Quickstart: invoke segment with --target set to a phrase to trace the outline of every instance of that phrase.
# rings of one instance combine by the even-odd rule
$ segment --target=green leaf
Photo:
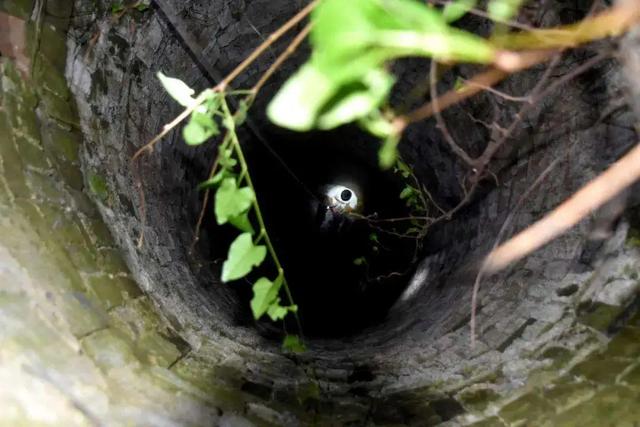
[[[315,8],[312,18],[314,25],[311,35],[313,52],[310,60],[297,71],[283,86],[268,106],[267,113],[271,121],[280,126],[299,131],[308,131],[315,128],[330,129],[357,120],[372,133],[382,138],[388,137],[393,131],[389,124],[368,117],[386,102],[394,79],[385,69],[385,63],[398,58],[410,56],[426,56],[449,61],[492,62],[495,56],[495,50],[489,42],[475,35],[449,26],[440,12],[415,0],[324,0]],[[396,157],[391,145],[387,144],[382,161],[391,165]],[[462,6],[470,0],[458,0]]]
[[[455,0],[445,5],[442,13],[444,20],[450,23],[456,21],[461,18],[466,14],[474,7],[476,6],[476,0]]]
[[[403,178],[409,178],[412,172],[408,165],[403,161],[399,159],[398,160],[396,164],[396,165]]]
[[[138,11],[143,12],[149,9],[150,5],[142,2],[136,6],[136,8]]]
[[[367,73],[363,78],[361,82],[353,83],[349,85],[343,85],[333,97],[321,110],[317,122],[318,128],[326,130],[332,129],[367,116],[378,109],[387,98],[395,79],[390,74],[383,70],[374,69]]]
[[[241,126],[246,120],[247,114],[249,109],[249,105],[246,100],[241,100],[238,104],[238,108],[235,114],[235,125],[237,126]]]
[[[179,79],[168,77],[159,71],[157,75],[165,89],[172,98],[184,107],[192,106],[195,101],[193,97],[195,91]]]
[[[364,257],[361,257],[354,259],[353,264],[357,266],[365,265],[367,262],[366,258]]]
[[[234,217],[229,218],[229,223],[236,227],[241,231],[251,233],[252,235],[256,233],[251,222],[248,215],[248,211],[242,214]]]
[[[234,240],[229,249],[227,260],[224,262],[222,272],[222,281],[227,282],[239,279],[249,274],[252,269],[260,264],[264,261],[267,252],[266,247],[261,245],[257,246],[253,244],[251,233],[243,233]]]
[[[198,189],[200,190],[217,186],[222,180],[224,178],[228,176],[229,176],[229,172],[225,169],[221,170],[215,175],[211,178],[203,182],[202,182],[198,185]]]
[[[413,187],[407,186],[401,191],[399,198],[403,200],[412,197],[416,194],[416,190]]]
[[[370,114],[365,117],[360,119],[358,123],[360,126],[371,134],[381,139],[385,139],[391,136],[395,131],[393,124],[386,118],[382,116],[379,111],[376,111],[372,114]]]
[[[213,118],[206,114],[198,112],[194,112],[191,116],[191,121],[183,128],[183,136],[187,145],[200,145],[213,136],[218,135],[219,131],[218,127]]]
[[[297,335],[286,335],[283,341],[283,350],[295,353],[302,353],[307,350],[305,346]]]
[[[183,137],[185,141],[188,145],[199,145],[203,143],[211,136],[207,133],[206,129],[196,122],[190,121],[183,129]]]
[[[454,84],[454,90],[457,92],[462,92],[466,90],[465,84],[466,84],[463,78],[459,76],[457,76],[455,81]]]
[[[268,106],[267,113],[270,120],[275,124],[282,127],[298,131],[307,131],[312,129],[316,123],[316,119],[322,107],[329,99],[337,89],[337,86],[312,64],[308,64],[299,69],[283,86]]]
[[[224,178],[216,193],[215,202],[215,212],[217,223],[220,225],[227,223],[232,217],[236,217],[246,212],[251,206],[256,197],[253,190],[249,187],[238,188],[235,177]]]
[[[238,162],[233,157],[233,149],[229,148],[225,148],[221,146],[219,149],[219,161],[221,166],[225,169],[229,170],[236,166]]]
[[[253,297],[250,303],[254,318],[257,320],[266,313],[269,308],[276,300],[283,281],[281,276],[273,282],[266,278],[260,278],[253,286]]]
[[[399,142],[399,138],[394,135],[384,141],[380,150],[379,151],[379,162],[382,169],[387,169],[391,168],[395,164],[398,157],[397,146]]]
[[[495,21],[506,21],[512,18],[518,11],[524,0],[491,0],[488,5],[487,8],[490,17]]]
[[[116,2],[111,5],[111,13],[113,14],[117,14],[123,11],[125,7],[124,8],[124,4],[121,2]]]
[[[268,308],[267,313],[271,320],[275,322],[276,321],[284,319],[289,311],[289,307],[284,307],[280,305],[280,298],[277,298],[275,302],[271,304]]]

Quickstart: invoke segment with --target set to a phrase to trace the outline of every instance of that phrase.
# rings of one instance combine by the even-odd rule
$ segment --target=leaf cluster
[[[221,134],[221,128],[226,128],[226,134],[219,146],[214,168],[209,179],[200,184],[199,189],[215,190],[214,214],[218,225],[230,224],[239,230],[239,234],[230,245],[226,259],[223,264],[221,278],[223,282],[230,282],[245,278],[257,267],[263,264],[269,253],[279,267],[279,264],[270,244],[243,153],[236,134],[236,127],[244,121],[248,107],[247,103],[241,103],[237,112],[232,115],[228,107],[225,93],[207,89],[195,98],[195,91],[182,81],[159,73],[158,78],[169,95],[184,108],[192,110],[189,121],[181,131],[186,144],[193,146],[200,145]],[[283,320],[289,312],[296,314],[298,309],[295,304],[283,305],[280,293],[286,283],[282,269],[278,267],[279,273],[275,281],[262,276],[253,285],[253,296],[251,303],[252,314],[256,320],[266,315],[273,321]],[[291,351],[298,351],[304,347],[297,336],[286,335],[283,347]],[[258,225],[256,233],[255,221]],[[267,245],[261,244],[265,240]]]
[[[459,0],[440,11],[414,0],[323,0],[312,14],[313,29],[311,33],[312,57],[284,85],[268,107],[268,115],[275,124],[294,130],[331,129],[354,121],[384,141],[380,154],[380,164],[387,169],[397,160],[396,149],[399,138],[390,118],[382,110],[387,101],[395,80],[385,65],[390,61],[409,56],[429,57],[446,62],[459,61],[481,63],[492,63],[497,50],[486,40],[452,26],[451,22],[459,18],[475,5],[475,1]]]

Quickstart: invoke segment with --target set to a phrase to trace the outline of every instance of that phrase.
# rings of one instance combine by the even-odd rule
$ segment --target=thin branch
[[[437,102],[438,112],[441,112],[449,107],[475,95],[487,87],[492,87],[511,74],[507,72],[496,68],[492,68],[477,75],[468,81],[470,82],[457,89],[453,89],[438,97]],[[434,115],[435,111],[431,101],[421,107],[403,116],[399,116],[395,121],[395,128],[401,131],[405,129],[408,124],[426,119]],[[518,68],[512,72],[524,70],[547,60],[555,53],[546,50],[539,52],[530,52],[525,54],[521,54]]]
[[[430,92],[432,109],[434,112],[438,127],[443,135],[445,140],[453,152],[471,167],[474,167],[474,163],[470,156],[457,144],[451,135],[441,114],[438,101],[437,86],[437,79],[436,75],[437,67],[437,62],[432,59],[430,67]]]
[[[255,84],[251,90],[251,94],[252,98],[255,98],[264,85],[275,72],[297,49],[307,36],[311,30],[313,24],[307,24],[293,40],[284,52],[281,53],[275,61],[261,77],[259,81]]]
[[[426,186],[423,185],[422,187],[423,191],[427,196],[430,201],[436,208],[441,214],[445,214],[446,212],[444,209],[437,204],[431,194],[426,187]]]
[[[516,119],[511,124],[503,134],[500,139],[489,144],[482,155],[477,159],[479,168],[484,168],[509,138],[523,119],[529,110],[545,97],[563,85],[592,68],[597,64],[609,56],[605,54],[598,54],[555,81],[543,90],[542,87],[550,77],[553,67],[559,60],[559,56],[556,57],[541,79],[536,85],[529,96],[531,99],[531,103],[524,105],[516,115]]]
[[[263,238],[269,253],[275,265],[279,275],[284,280],[282,285],[290,305],[293,306],[295,303],[286,279],[283,268],[271,239],[264,220],[260,206],[255,196],[252,203],[255,214],[260,230],[259,235]],[[229,120],[230,124],[228,130],[234,150],[243,169],[247,185],[255,192],[255,188],[249,171],[247,167],[247,162],[242,149],[235,130],[235,120]],[[294,310],[293,314],[297,324],[298,329],[302,339],[304,339],[303,331],[300,319],[297,313]],[[222,101],[222,107],[225,114],[228,118],[233,118],[230,112],[226,101],[223,96]]]
[[[211,189],[207,188],[204,193],[202,205],[199,214],[194,233],[194,237],[190,248],[190,252],[193,252],[197,243],[198,243],[200,237],[200,233],[202,225],[206,212],[209,200]],[[208,179],[212,179],[215,175],[219,165],[220,155],[216,156],[209,173]],[[223,142],[222,141],[222,146],[225,146],[228,141],[228,133]]]
[[[480,86],[480,83],[476,83],[468,80],[464,80],[465,83],[472,86],[478,86],[482,89],[486,91],[496,95],[506,100],[516,102],[526,102],[531,103],[531,99],[530,96],[520,96],[520,97],[507,94],[503,92],[489,86]]]
[[[538,249],[574,226],[592,212],[617,195],[640,178],[640,145],[636,145],[633,149],[604,172],[591,181],[567,200],[543,218],[491,252],[486,261],[488,273],[494,273]]]
[[[536,49],[563,49],[575,47],[579,45],[598,40],[621,35],[640,20],[640,8],[638,0],[629,0],[627,1],[620,1],[613,7],[594,16],[586,18],[576,23],[551,29],[539,29],[514,34],[512,33],[493,37],[491,41],[496,46],[511,50],[528,50],[535,46]]]
[[[224,92],[233,80],[239,75],[250,65],[266,50],[275,42],[307,16],[317,5],[319,0],[314,0],[290,19],[286,23],[273,33],[262,43],[240,64],[228,75],[212,89],[203,91],[194,101],[194,102],[172,121],[163,127],[163,130],[149,142],[135,152],[131,159],[131,165],[132,171],[136,169],[136,160],[144,154],[153,150],[154,146],[191,114],[207,99],[211,92]],[[146,209],[142,178],[138,170],[134,174],[135,187],[137,188],[140,205],[141,221],[141,233],[138,239],[137,246],[142,247],[144,240],[144,229],[146,226]]]
[[[319,0],[314,0],[301,10],[276,31],[268,36],[266,40],[257,48],[221,82],[216,86],[220,86],[224,89],[239,75],[260,56],[266,50],[275,42],[306,17],[318,4]]]
[[[273,74],[297,49],[302,42],[306,37],[311,29],[311,24],[309,24],[297,35],[287,48],[276,60],[262,76],[260,79],[250,90],[246,91],[247,95],[244,99],[249,106],[268,80]],[[201,227],[206,211],[208,205],[210,194],[209,187],[204,194],[202,205],[196,225],[194,237],[192,244],[191,250],[192,252],[199,239]],[[216,155],[216,159],[210,171],[209,180],[215,175],[219,159]],[[236,111],[235,118],[238,113]]]

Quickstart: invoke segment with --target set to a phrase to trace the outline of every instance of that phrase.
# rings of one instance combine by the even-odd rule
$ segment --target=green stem
[[[281,276],[283,280],[283,286],[287,298],[291,306],[295,305],[288,283],[284,274],[284,270],[273,245],[265,224],[261,209],[256,197],[254,197],[253,206],[260,230],[260,236],[263,237],[269,253],[275,265],[278,272],[278,276]],[[223,93],[222,100],[222,105],[225,115],[230,119],[226,121],[229,123],[228,131],[231,137],[231,142],[233,145],[239,161],[244,172],[246,183],[255,193],[255,188],[250,174],[248,169],[248,165],[236,134],[235,127],[235,122],[227,104],[226,99]],[[298,328],[300,335],[304,339],[301,323],[297,312],[293,312]]]

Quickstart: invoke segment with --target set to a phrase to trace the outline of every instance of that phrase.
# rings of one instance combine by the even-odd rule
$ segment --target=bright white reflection
[[[327,205],[336,212],[341,213],[359,212],[361,201],[359,198],[358,192],[353,186],[349,186],[336,184],[337,185],[329,185],[324,188],[324,193]]]

